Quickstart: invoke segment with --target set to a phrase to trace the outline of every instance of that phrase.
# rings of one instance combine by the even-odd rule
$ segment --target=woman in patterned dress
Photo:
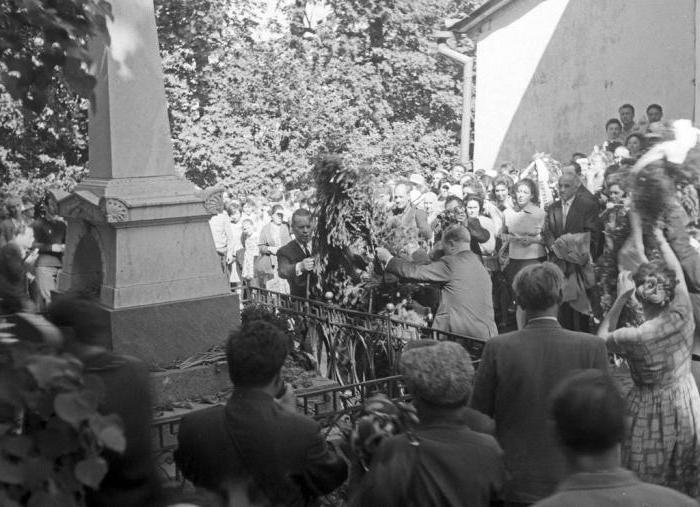
[[[700,497],[700,394],[690,370],[694,328],[691,305],[681,266],[663,234],[658,228],[653,232],[663,256],[663,261],[648,262],[641,265],[632,279],[621,277],[619,289],[620,298],[601,325],[599,335],[607,340],[609,349],[627,358],[634,384],[627,396],[629,419],[628,434],[622,448],[622,464],[633,471],[644,481],[671,487],[696,498]],[[644,311],[646,321],[637,327],[628,327],[610,331],[611,314],[624,303],[624,295],[637,297]]]

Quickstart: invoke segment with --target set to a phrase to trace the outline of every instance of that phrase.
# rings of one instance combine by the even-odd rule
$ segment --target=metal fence
[[[440,331],[427,327],[397,320],[388,315],[378,315],[349,310],[320,301],[305,299],[257,288],[245,288],[243,295],[243,304],[259,304],[274,310],[287,318],[303,348],[313,356],[322,375],[342,385],[356,383],[397,374],[398,359],[400,352],[408,341],[427,338],[458,342],[468,351],[477,367],[485,343],[483,339]]]
[[[395,400],[406,400],[406,394],[398,370],[398,359],[401,351],[408,341],[426,338],[458,342],[469,352],[476,368],[486,341],[481,339],[439,331],[423,326],[396,320],[387,315],[378,315],[349,310],[320,301],[305,299],[257,288],[245,288],[242,300],[244,305],[258,304],[275,311],[286,318],[302,346],[316,361],[319,372],[334,383],[328,387],[296,390],[299,411],[320,422],[328,434],[338,427],[338,423],[360,409],[365,399],[380,392]],[[182,414],[158,417],[152,426],[158,464],[164,476],[171,480],[180,481],[173,459],[173,453],[177,445],[177,435]]]
[[[396,401],[404,401],[408,398],[400,375],[340,386],[335,384],[328,387],[300,389],[296,391],[298,408],[299,412],[311,417],[320,423],[327,436],[338,430],[340,421],[348,421],[353,414],[360,410],[365,400],[375,394],[381,393]],[[166,481],[181,482],[182,479],[174,463],[173,453],[177,447],[177,437],[182,413],[157,417],[152,426],[152,435],[157,463],[162,476]]]

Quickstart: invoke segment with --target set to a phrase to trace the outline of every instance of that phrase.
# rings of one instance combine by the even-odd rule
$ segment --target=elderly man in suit
[[[423,210],[417,208],[411,203],[410,196],[411,185],[407,183],[398,183],[394,190],[394,203],[393,214],[400,218],[402,224],[406,227],[416,227],[419,237],[425,240],[429,240],[432,236],[432,232],[429,226],[427,213]]]
[[[565,462],[557,444],[548,430],[548,398],[553,388],[573,370],[591,368],[607,370],[607,352],[604,340],[592,335],[566,330],[559,324],[557,318],[564,280],[561,270],[551,262],[526,266],[516,275],[513,286],[517,303],[524,313],[526,323],[523,329],[495,337],[486,343],[476,377],[470,406],[495,419],[497,439],[504,450],[506,468],[511,476],[505,487],[504,500],[511,506],[528,505],[550,495],[564,472]]]
[[[312,233],[312,217],[310,211],[301,208],[292,213],[291,228],[295,238],[276,251],[279,276],[289,282],[291,295],[296,297],[309,298],[308,289],[313,285],[312,274],[314,263],[311,241]]]
[[[498,334],[494,319],[491,281],[489,275],[477,255],[470,250],[470,233],[463,225],[453,225],[445,231],[442,240],[445,255],[438,260],[428,264],[418,264],[393,257],[386,249],[378,248],[377,253],[379,260],[387,263],[386,271],[406,280],[422,282],[432,282],[441,284],[440,301],[433,324],[434,329],[477,338],[487,339]]]
[[[577,269],[577,265],[557,258],[552,249],[556,240],[564,234],[590,233],[590,254],[594,261],[598,257],[602,227],[599,220],[599,206],[593,197],[581,191],[581,180],[570,172],[565,172],[558,181],[559,199],[550,206],[546,214],[543,234],[544,242],[552,254],[550,258],[556,262],[562,269],[567,277]],[[568,329],[583,331],[589,331],[588,317],[573,309],[570,304],[565,302],[561,306],[560,318],[562,325]]]

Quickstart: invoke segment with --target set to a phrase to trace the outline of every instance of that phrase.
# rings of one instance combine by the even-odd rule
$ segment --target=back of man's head
[[[527,312],[540,312],[561,304],[563,293],[564,276],[560,268],[549,261],[524,267],[517,274],[513,282],[513,287],[516,303]]]
[[[448,227],[444,234],[442,238],[443,242],[452,242],[456,244],[463,243],[469,244],[471,239],[470,234],[467,228],[461,225],[458,224]]]
[[[233,384],[238,387],[263,387],[273,380],[280,370],[288,353],[288,339],[284,332],[273,324],[259,320],[254,320],[231,333],[226,346],[226,353],[230,377]]]
[[[596,455],[612,449],[623,440],[625,429],[625,403],[615,380],[609,375],[597,369],[590,369],[575,373],[560,383],[552,393],[551,413],[554,420],[557,434],[562,444],[574,454]]]

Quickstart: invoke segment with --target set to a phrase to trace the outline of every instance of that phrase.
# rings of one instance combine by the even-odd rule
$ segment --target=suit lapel
[[[555,237],[559,237],[563,233],[565,224],[564,225],[563,212],[563,203],[560,199],[554,206],[553,210],[555,222]]]

